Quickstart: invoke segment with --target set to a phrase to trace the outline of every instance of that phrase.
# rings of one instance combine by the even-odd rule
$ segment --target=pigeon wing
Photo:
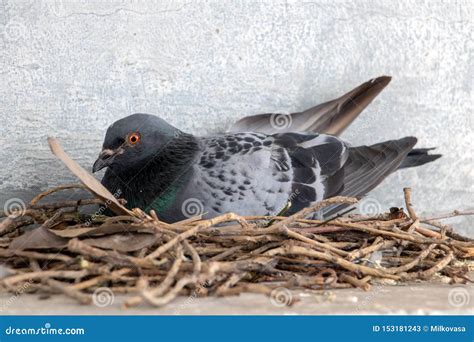
[[[291,133],[275,134],[275,143],[284,147],[290,157],[292,174],[292,193],[296,194],[293,199],[290,214],[323,199],[338,195],[356,197],[360,198],[379,184],[391,173],[397,170],[416,143],[416,138],[408,137],[397,140],[392,140],[369,146],[350,147],[341,139],[335,136],[325,135]],[[323,214],[327,216],[336,212],[345,206],[333,206],[324,210]]]
[[[366,82],[337,99],[318,105],[302,112],[287,114],[279,114],[271,113],[254,115],[245,117],[237,121],[229,130],[231,132],[238,132],[253,131],[271,134],[289,132],[306,132],[323,133],[336,135],[340,135],[353,121],[390,82],[391,77],[386,76],[382,76]]]
[[[209,216],[218,215],[227,212],[235,212],[242,215],[254,215],[277,214],[291,202],[288,214],[292,214],[325,198],[340,195],[359,197],[363,196],[399,167],[416,142],[415,138],[409,137],[398,140],[392,140],[370,146],[351,147],[338,137],[323,134],[305,133],[282,133],[271,135],[256,133],[239,133],[204,139],[202,152],[193,169],[193,176],[183,199],[190,198],[199,198]],[[324,216],[331,215],[344,207],[334,206],[323,211]]]
[[[244,215],[255,215],[276,214],[282,210],[286,205],[291,188],[292,174],[289,164],[289,156],[285,149],[274,144],[274,139],[270,136],[258,133],[237,133],[208,138],[203,138],[201,154],[193,167],[193,176],[184,196],[188,198],[199,198],[204,207],[204,211],[210,217],[228,212],[233,212]]]

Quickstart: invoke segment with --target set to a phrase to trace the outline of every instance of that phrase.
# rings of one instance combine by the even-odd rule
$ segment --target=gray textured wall
[[[414,203],[423,212],[472,207],[473,183],[473,83],[473,1],[368,1],[256,2],[96,1],[90,2],[54,1],[4,1],[0,3],[0,121],[0,189],[3,201],[14,194],[26,194],[74,179],[52,156],[45,141],[48,134],[57,136],[70,154],[84,166],[89,167],[98,153],[106,127],[115,120],[134,112],[156,113],[182,129],[203,134],[228,127],[230,123],[244,115],[264,112],[301,110],[322,101],[331,99],[372,77],[387,74],[395,77],[390,85],[343,136],[355,144],[368,143],[414,134],[423,146],[437,146],[444,158],[430,165],[397,173],[388,178],[370,197],[385,206],[402,205],[402,186],[414,187]],[[469,218],[458,218],[456,223],[466,228],[473,223]]]

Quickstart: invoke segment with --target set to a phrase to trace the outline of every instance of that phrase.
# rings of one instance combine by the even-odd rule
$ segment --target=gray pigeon
[[[138,207],[146,211],[154,209],[161,220],[171,223],[202,213],[206,219],[231,211],[241,215],[277,215],[291,203],[285,214],[290,215],[320,200],[337,195],[361,197],[376,186],[391,173],[400,168],[422,165],[441,156],[428,154],[429,149],[412,149],[418,140],[412,136],[368,146],[353,147],[338,137],[333,135],[310,132],[287,132],[270,134],[257,132],[237,132],[208,137],[199,137],[183,132],[156,116],[145,114],[134,114],[117,121],[108,128],[102,150],[93,167],[94,172],[107,167],[102,183],[117,197],[126,198],[128,208]],[[321,213],[325,217],[338,211],[341,207],[332,207]],[[337,115],[346,116],[340,110]],[[271,114],[268,119],[277,120]]]

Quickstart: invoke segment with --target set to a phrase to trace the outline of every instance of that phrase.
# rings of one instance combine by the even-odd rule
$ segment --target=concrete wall
[[[369,196],[383,207],[402,204],[402,186],[414,187],[414,204],[423,212],[472,207],[473,183],[473,26],[474,6],[472,1],[363,1],[261,2],[95,1],[91,2],[53,1],[3,1],[0,5],[0,162],[0,189],[3,201],[14,194],[27,195],[42,189],[74,180],[66,169],[51,156],[45,139],[50,134],[59,138],[68,152],[85,167],[90,167],[100,148],[106,127],[117,119],[134,112],[156,113],[186,131],[202,134],[224,129],[243,115],[275,111],[296,111],[335,97],[372,77],[386,74],[394,76],[392,83],[343,136],[355,144],[368,143],[409,135],[418,136],[421,146],[437,146],[444,158],[427,166],[395,173]],[[472,220],[461,218],[455,221],[466,228],[472,224]]]

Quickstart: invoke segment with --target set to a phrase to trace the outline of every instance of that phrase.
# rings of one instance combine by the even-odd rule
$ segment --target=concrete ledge
[[[154,308],[146,306],[125,309],[121,307],[126,296],[117,296],[111,305],[104,307],[78,305],[74,300],[58,295],[42,300],[36,295],[24,295],[14,298],[8,293],[0,293],[0,304],[1,314],[12,315],[177,315],[293,315],[366,314],[419,315],[474,315],[474,287],[470,285],[455,286],[436,284],[413,284],[408,286],[375,286],[369,293],[358,289],[349,289],[326,291],[302,292],[293,292],[292,296],[298,300],[292,307],[278,307],[266,296],[255,294],[246,294],[234,297],[218,298],[179,298],[169,305],[162,308]]]

